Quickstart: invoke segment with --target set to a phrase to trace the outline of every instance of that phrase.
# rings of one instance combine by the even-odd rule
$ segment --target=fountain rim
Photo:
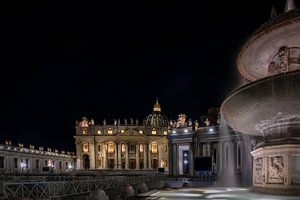
[[[286,13],[283,13],[274,18],[273,18],[262,25],[255,31],[245,43],[242,47],[237,57],[236,65],[239,72],[243,77],[250,81],[255,81],[260,80],[262,79],[256,79],[250,75],[248,74],[250,73],[245,72],[245,67],[244,67],[240,64],[241,62],[242,57],[249,46],[251,46],[253,42],[275,30],[279,29],[287,25],[289,25],[295,23],[300,22],[300,9],[296,9]],[[288,14],[295,14],[296,16],[291,15],[291,16]],[[280,22],[280,17],[284,17],[283,18]]]
[[[252,85],[261,84],[263,82],[267,81],[271,79],[282,78],[284,76],[290,76],[292,74],[296,74],[300,73],[300,70],[293,70],[295,71],[291,71],[274,75],[265,77],[256,81],[252,82],[251,82],[240,87],[234,90],[227,95],[221,105],[220,109],[221,115],[225,121],[227,125],[229,125],[231,127],[228,123],[225,116],[224,117],[223,110],[224,104],[232,97],[238,93],[248,88],[254,86]]]

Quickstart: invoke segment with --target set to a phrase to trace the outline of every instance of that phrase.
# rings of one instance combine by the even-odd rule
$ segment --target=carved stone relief
[[[263,183],[264,181],[264,176],[263,163],[263,159],[261,156],[260,158],[256,158],[255,161],[255,183]]]
[[[268,160],[268,183],[284,183],[284,171],[283,156],[275,156],[273,157],[269,157]]]
[[[270,75],[286,72],[290,70],[290,68],[289,70],[290,65],[295,65],[299,66],[300,62],[300,48],[298,47],[288,47],[282,46],[284,47],[280,47],[278,51],[273,58],[272,62],[270,63],[268,67],[268,71]]]

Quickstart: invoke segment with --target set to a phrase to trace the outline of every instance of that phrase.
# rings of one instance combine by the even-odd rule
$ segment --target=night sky
[[[11,139],[14,144],[22,142],[26,145],[33,144],[37,147],[40,146],[71,150],[75,149],[73,136],[75,132],[75,121],[83,117],[94,118],[96,123],[102,122],[105,117],[110,124],[114,118],[138,118],[141,122],[152,110],[156,97],[158,97],[164,114],[175,120],[180,112],[185,113],[189,118],[198,119],[211,107],[219,107],[227,94],[239,85],[240,81],[235,62],[238,52],[243,44],[256,28],[269,19],[272,3],[276,6],[278,12],[282,12],[285,0],[222,1],[204,0],[193,1],[172,1],[168,2],[138,1],[134,2],[98,1],[91,3],[87,1],[42,1],[37,4],[29,3],[0,6],[0,20],[1,24],[0,39],[0,82],[1,86],[0,143],[4,143],[5,139]]]

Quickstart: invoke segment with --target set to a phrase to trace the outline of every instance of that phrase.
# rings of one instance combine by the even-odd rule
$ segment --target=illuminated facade
[[[257,141],[255,137],[243,137],[238,133],[226,128],[221,128],[218,108],[209,109],[208,116],[202,116],[200,122],[196,121],[188,120],[186,114],[179,114],[177,120],[172,120],[168,121],[166,117],[162,115],[160,106],[157,101],[154,106],[153,113],[147,116],[142,125],[130,118],[129,122],[125,119],[123,124],[118,120],[114,120],[114,124],[107,124],[104,119],[102,125],[95,125],[94,120],[90,120],[83,118],[81,122],[77,122],[75,139],[76,143],[77,169],[126,170],[156,170],[159,168],[163,168],[170,173],[176,175],[198,175],[203,172],[221,175],[229,173],[236,173],[242,175],[243,180],[249,182],[251,178],[252,162],[250,152]]]
[[[225,174],[232,173],[240,175],[241,179],[242,180],[249,183],[251,181],[252,167],[252,160],[250,152],[258,141],[258,138],[250,137],[246,137],[230,129],[222,129],[220,125],[214,125],[212,126],[199,127],[195,128],[194,126],[176,127],[171,128],[169,137],[170,155],[170,173],[177,175],[198,175],[205,172],[214,174],[221,176]]]
[[[186,120],[186,115],[182,114],[178,115],[177,121],[171,121],[170,123],[168,139],[169,141],[169,158],[170,166],[169,173],[176,175],[217,175],[220,182],[224,181],[225,185],[229,175],[236,175],[237,181],[241,181],[246,184],[250,184],[252,177],[252,158],[250,152],[261,139],[260,137],[246,136],[234,131],[225,125],[221,125],[220,122],[219,109],[212,108],[208,110],[208,116],[202,116],[200,122],[196,121]]]
[[[53,151],[49,148],[45,151],[43,147],[39,147],[39,149],[35,149],[31,144],[29,148],[25,148],[22,143],[17,146],[13,146],[10,142],[6,141],[6,144],[0,144],[0,173],[43,173],[56,172],[54,173],[66,172],[74,170],[75,166],[74,165],[74,156],[71,152],[67,152],[55,150]]]
[[[101,169],[138,170],[148,170],[162,168],[167,171],[169,170],[168,155],[168,141],[167,137],[168,133],[168,121],[166,117],[161,114],[161,108],[157,100],[154,106],[152,114],[148,115],[141,125],[138,120],[128,119],[130,120],[124,119],[121,124],[121,119],[116,119],[113,124],[107,124],[105,119],[101,125],[96,125],[93,120],[89,120],[83,117],[82,121],[77,123],[76,128],[76,134],[75,138],[76,144],[77,168],[80,169]]]

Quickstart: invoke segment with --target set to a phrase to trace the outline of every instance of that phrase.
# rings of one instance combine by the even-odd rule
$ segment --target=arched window
[[[125,144],[123,142],[121,145],[121,152],[124,153],[125,153]]]
[[[83,152],[88,152],[89,150],[89,143],[85,142],[87,143],[83,143]]]
[[[109,134],[113,134],[113,132],[112,128],[109,128],[107,132]]]
[[[139,145],[139,150],[141,153],[144,152],[144,145],[142,144]]]
[[[115,144],[113,142],[109,142],[108,145],[108,153],[114,153],[115,149]]]
[[[157,143],[156,142],[152,142],[151,147],[151,152],[153,153],[157,153]]]
[[[157,133],[156,129],[153,128],[151,133],[154,135],[158,134]]]

